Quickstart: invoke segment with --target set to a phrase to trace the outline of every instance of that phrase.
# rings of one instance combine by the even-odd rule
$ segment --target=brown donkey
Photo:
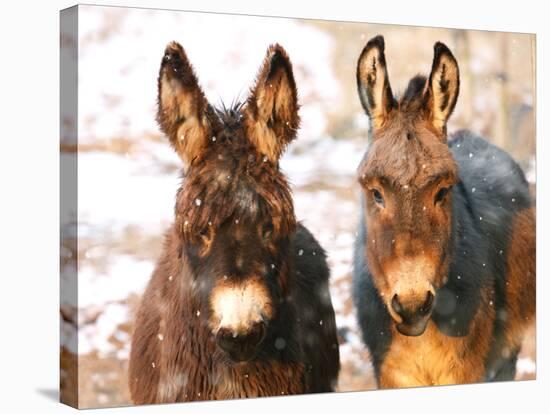
[[[394,98],[389,82],[384,53],[384,39],[379,35],[368,42],[358,60],[357,81],[360,100],[371,122],[370,145],[358,169],[359,181],[362,188],[362,208],[354,261],[354,299],[364,340],[370,351],[379,387],[403,387],[514,379],[517,359],[525,329],[535,318],[535,213],[523,172],[508,154],[468,131],[457,132],[448,141],[446,123],[456,104],[459,90],[459,68],[450,50],[442,43],[435,43],[432,69],[428,78],[415,76],[399,99]]]
[[[231,108],[215,109],[208,103],[182,47],[175,42],[167,46],[161,65],[158,81],[158,122],[186,167],[181,187],[177,193],[174,223],[166,235],[164,250],[144,295],[136,318],[130,358],[129,383],[132,399],[137,404],[250,397],[332,391],[336,382],[340,364],[334,314],[328,288],[329,273],[324,251],[306,228],[296,222],[290,189],[277,161],[285,148],[295,137],[299,123],[297,93],[290,60],[283,48],[277,45],[270,47],[248,100]]]

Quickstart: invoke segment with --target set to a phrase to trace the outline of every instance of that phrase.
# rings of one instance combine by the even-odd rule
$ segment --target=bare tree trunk
[[[509,151],[513,150],[512,146],[509,121],[509,98],[508,65],[509,60],[508,47],[509,39],[507,33],[500,33],[500,43],[499,47],[500,59],[500,66],[496,71],[495,76],[498,104],[497,108],[494,138],[497,146]]]
[[[458,61],[460,62],[460,98],[459,102],[461,102],[460,113],[460,119],[459,121],[463,127],[469,125],[472,121],[474,105],[474,101],[473,97],[474,89],[473,78],[471,70],[471,61],[470,40],[469,35],[467,30],[462,30],[458,29],[453,31],[453,36],[455,41]]]

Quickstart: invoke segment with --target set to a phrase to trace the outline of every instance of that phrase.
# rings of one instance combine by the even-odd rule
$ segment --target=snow
[[[100,355],[109,355],[118,349],[110,339],[114,335],[120,335],[119,326],[130,321],[130,315],[128,307],[125,301],[129,295],[142,293],[151,275],[154,265],[151,261],[140,261],[128,256],[115,256],[105,270],[101,272],[89,265],[82,265],[78,274],[78,354],[86,354],[96,350]],[[70,338],[72,334],[65,326],[62,331],[65,335],[61,342],[70,344]],[[119,338],[124,344],[127,352],[129,348],[129,337]]]
[[[79,269],[78,280],[78,303],[80,308],[87,308],[95,306],[101,306],[113,302],[121,301],[127,298],[128,295],[133,293],[138,294],[142,293],[150,277],[154,267],[154,262],[144,260],[140,261],[128,256],[122,255],[115,256],[105,271],[99,271],[95,267],[84,265]]]
[[[97,230],[107,228],[111,231],[120,231],[132,224],[138,226],[143,230],[156,231],[160,228],[166,227],[172,220],[175,195],[180,183],[179,172],[175,171],[171,173],[161,171],[155,160],[149,160],[137,158],[128,158],[104,152],[86,152],[78,155],[78,201],[79,237],[92,237]]]

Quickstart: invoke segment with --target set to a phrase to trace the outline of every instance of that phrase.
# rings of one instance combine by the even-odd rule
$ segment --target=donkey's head
[[[459,71],[457,63],[449,49],[439,42],[434,45],[434,57],[430,77],[417,76],[412,79],[402,97],[397,101],[391,90],[385,59],[383,37],[377,36],[367,43],[358,61],[357,78],[359,96],[363,107],[370,119],[370,146],[358,169],[359,181],[363,189],[367,236],[366,254],[373,280],[399,331],[406,335],[419,335],[424,332],[434,305],[436,290],[444,283],[450,259],[452,201],[450,188],[457,182],[457,166],[446,144],[447,139],[446,124],[456,104],[459,88]]]
[[[290,59],[280,45],[270,47],[247,101],[229,108],[215,109],[208,103],[182,47],[175,42],[167,46],[162,62],[158,82],[158,122],[185,165],[185,176],[176,201],[176,224],[181,244],[181,260],[191,276],[189,288],[197,307],[197,313],[215,336],[217,345],[234,361],[249,360],[256,355],[271,320],[276,317],[278,305],[284,299],[288,285],[288,265],[289,238],[295,230],[296,222],[290,190],[286,179],[280,170],[278,161],[285,148],[295,137],[299,124],[297,94]]]

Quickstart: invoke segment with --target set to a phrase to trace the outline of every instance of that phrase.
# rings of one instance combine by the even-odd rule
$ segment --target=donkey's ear
[[[293,74],[292,65],[286,52],[280,45],[276,44],[268,48],[266,57],[258,74],[255,85],[252,89],[245,108],[245,124],[247,135],[258,151],[264,154],[273,162],[277,162],[285,148],[295,137],[300,122],[298,112],[297,91]]]
[[[157,120],[162,130],[169,138],[171,144],[187,166],[204,151],[207,144],[211,128],[207,114],[211,109],[199,85],[195,74],[181,45],[172,41],[166,48],[161,64],[158,80],[158,105]]]
[[[379,35],[368,41],[359,58],[357,66],[357,84],[360,100],[363,107],[370,119],[374,129],[379,128],[383,125],[392,109],[396,105],[389,81],[384,52],[385,46],[383,37]]]
[[[435,127],[446,135],[446,124],[448,119],[452,113],[458,99],[460,81],[458,65],[453,55],[445,44],[438,42],[434,46],[434,58],[431,71],[427,85],[426,93],[426,102],[431,121]]]

